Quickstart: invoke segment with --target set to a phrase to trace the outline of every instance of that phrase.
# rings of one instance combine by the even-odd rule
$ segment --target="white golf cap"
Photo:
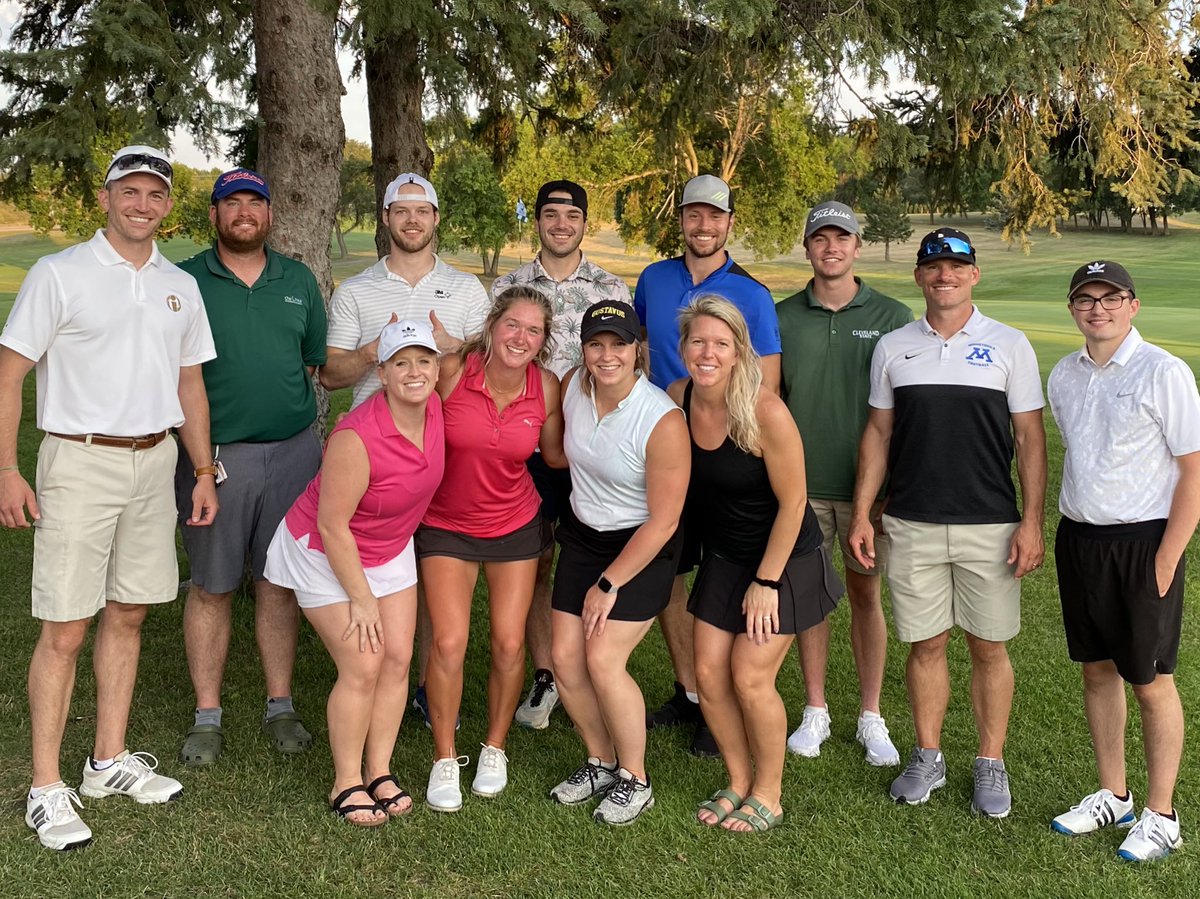
[[[413,173],[405,173],[400,175],[386,187],[382,208],[386,209],[394,202],[401,199],[423,199],[430,203],[437,210],[439,206],[437,194],[431,182],[419,174]]]
[[[420,346],[437,353],[437,347],[430,323],[406,319],[396,322],[390,323],[384,327],[380,335],[378,347],[378,360],[382,365],[399,351],[409,346]]]

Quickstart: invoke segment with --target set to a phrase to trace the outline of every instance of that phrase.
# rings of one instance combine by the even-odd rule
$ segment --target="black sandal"
[[[388,822],[388,817],[367,821],[355,821],[346,816],[357,811],[378,811],[387,814],[385,810],[378,801],[374,801],[370,804],[358,804],[348,805],[344,804],[355,792],[369,792],[363,784],[350,787],[338,794],[330,803],[330,809],[347,823],[355,826],[368,828],[380,826]]]
[[[365,787],[366,791],[385,812],[391,817],[401,817],[410,813],[413,808],[412,797],[406,790],[401,787],[396,777],[392,773],[378,777]],[[398,793],[393,796],[382,798],[376,795],[376,791],[379,786],[386,783],[391,783],[399,789]],[[408,807],[394,813],[391,808],[405,799],[411,800]]]

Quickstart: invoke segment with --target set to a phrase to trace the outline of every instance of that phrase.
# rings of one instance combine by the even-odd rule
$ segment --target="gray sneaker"
[[[989,817],[999,819],[1005,818],[1009,814],[1012,802],[1007,773],[1003,760],[976,758],[973,767],[974,788],[971,806],[973,812]]]
[[[598,822],[619,826],[632,824],[642,813],[655,805],[649,781],[643,782],[626,769],[620,768],[617,774],[617,781],[610,789],[593,814],[593,818]]]
[[[925,803],[933,790],[944,786],[946,782],[946,770],[943,756],[939,749],[922,749],[918,747],[913,749],[909,762],[903,772],[893,780],[889,792],[893,800],[913,805]]]
[[[606,793],[618,778],[617,771],[603,766],[599,758],[589,757],[586,762],[564,781],[555,786],[550,792],[550,797],[560,804],[569,805],[581,804],[596,796]]]

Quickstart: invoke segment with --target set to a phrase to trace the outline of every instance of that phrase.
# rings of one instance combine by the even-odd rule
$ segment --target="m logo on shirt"
[[[166,297],[166,304],[171,311],[178,312],[181,310],[182,306],[180,299],[176,295],[172,294]]]
[[[979,366],[989,366],[993,364],[991,353],[994,347],[982,344],[969,344],[970,351],[965,358],[968,364]]]

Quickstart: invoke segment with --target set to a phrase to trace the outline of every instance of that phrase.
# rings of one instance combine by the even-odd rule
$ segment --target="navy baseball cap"
[[[265,199],[269,203],[271,199],[268,185],[265,179],[259,173],[243,168],[236,168],[220,175],[215,181],[211,196],[211,200],[213,204],[237,192],[246,191],[257,194]]]

